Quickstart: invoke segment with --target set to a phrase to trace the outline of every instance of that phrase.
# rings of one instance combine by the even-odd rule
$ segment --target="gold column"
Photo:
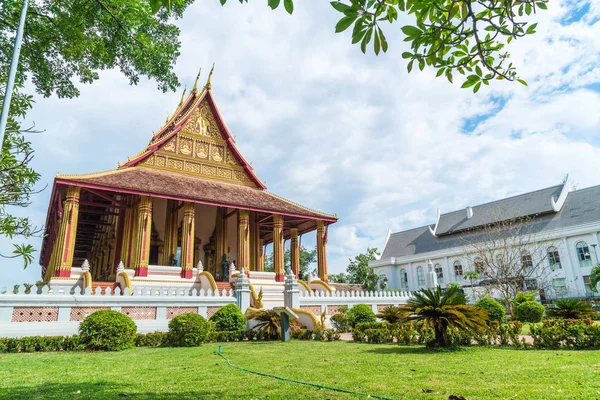
[[[54,256],[54,264],[52,265],[53,275],[57,277],[70,277],[74,251],[79,210],[79,205],[80,187],[68,187],[67,192],[66,199],[63,204],[63,214],[60,224],[59,233],[55,241],[56,252]]]
[[[133,207],[126,207],[125,212],[123,226],[123,241],[121,244],[121,258],[118,262],[122,261],[126,268],[133,268],[133,265],[130,260],[131,254],[131,247],[133,230],[134,220],[134,211]]]
[[[300,252],[298,238],[298,228],[291,228],[290,231],[291,236],[290,245],[290,256],[291,270],[295,275],[297,279],[300,271],[300,266],[299,262]]]
[[[259,238],[258,243],[258,265],[257,270],[261,272],[264,272],[264,264],[265,260],[264,247],[264,240]]]
[[[245,271],[249,271],[250,261],[250,237],[249,216],[249,212],[246,210],[239,210],[238,213],[238,263],[237,267],[240,271],[243,267]]]
[[[227,228],[227,220],[225,219],[226,211],[222,206],[217,209],[216,224],[216,241],[214,270],[209,272],[213,273],[213,275],[217,274],[221,275],[221,263],[225,254],[226,256],[228,251]]]
[[[327,282],[327,270],[326,251],[325,228],[323,221],[317,221],[317,256],[318,272],[318,276],[322,281]]]
[[[145,196],[141,196],[140,202],[138,206],[137,220],[135,234],[135,265],[136,269],[135,274],[137,276],[148,276],[148,268],[151,238],[152,216],[152,198]]]
[[[273,260],[274,270],[276,274],[276,282],[284,282],[284,252],[283,229],[283,216],[275,214],[273,217]]]
[[[192,278],[192,273],[194,258],[195,221],[195,203],[185,202],[183,208],[182,236],[181,241],[181,277],[189,279]]]
[[[177,206],[177,202],[172,200],[168,200],[167,204],[165,220],[164,246],[163,255],[161,262],[162,265],[170,265],[171,255],[175,256],[177,249],[178,219]]]
[[[256,271],[258,262],[257,261],[257,245],[256,222],[256,212],[250,212],[249,215],[249,260],[248,271]]]

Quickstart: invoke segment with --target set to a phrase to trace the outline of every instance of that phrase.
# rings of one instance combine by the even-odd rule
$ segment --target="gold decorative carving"
[[[188,156],[192,154],[192,143],[190,140],[184,139],[180,139],[179,144],[180,142],[180,153],[184,155]]]
[[[224,157],[223,156],[224,149],[219,146],[220,147],[215,146],[212,151],[212,159],[215,161],[220,162],[222,161]]]
[[[175,152],[176,146],[175,148],[176,143],[176,139],[174,138],[170,140],[162,147],[163,150],[171,152]]]
[[[204,142],[198,141],[196,147],[197,149],[196,156],[200,158],[204,159],[208,158],[209,146],[209,144]]]
[[[216,176],[217,174],[217,167],[215,167],[207,165],[202,165],[202,173],[207,175]]]
[[[174,159],[170,159],[169,158],[168,163],[169,168],[170,168],[178,170],[183,170],[183,162],[182,160]]]
[[[163,167],[167,164],[166,163],[165,157],[157,156],[155,158],[155,165],[159,167]]]

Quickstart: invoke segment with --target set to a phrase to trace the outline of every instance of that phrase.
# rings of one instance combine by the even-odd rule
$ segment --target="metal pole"
[[[22,6],[20,17],[20,20],[16,36],[10,68],[0,117],[0,137],[2,137],[2,141],[0,142],[0,146],[3,145],[5,137],[5,133],[12,94],[14,86],[20,51],[28,4],[28,0],[24,0]]]

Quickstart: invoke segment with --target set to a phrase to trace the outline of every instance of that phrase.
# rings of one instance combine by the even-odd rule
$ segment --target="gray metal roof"
[[[531,233],[539,233],[572,227],[600,220],[600,185],[570,192],[567,197],[563,206],[559,212],[540,211],[548,209],[546,203],[541,201],[542,195],[537,193],[542,192],[550,200],[550,193],[560,193],[561,185],[509,198],[507,203],[515,207],[523,203],[523,208],[511,211],[506,213],[506,219],[515,218],[516,214],[529,215],[540,215],[531,220],[529,225]],[[482,230],[476,230],[450,234],[434,237],[429,231],[429,225],[391,234],[380,259],[393,257],[397,258],[468,245],[480,237],[484,237]],[[539,212],[532,206],[535,200],[539,206]],[[481,205],[487,207],[491,204],[503,202],[501,201]],[[528,209],[529,214],[523,214],[523,209]],[[474,207],[474,219],[476,214],[476,207]],[[460,210],[464,214],[466,219],[466,211]]]
[[[442,235],[483,226],[501,221],[528,216],[537,215],[546,213],[555,212],[552,207],[551,198],[558,199],[564,185],[559,185],[527,193],[472,207],[473,213],[472,218],[467,218],[467,213],[466,209],[459,210],[441,215],[438,226],[435,232],[438,235]]]

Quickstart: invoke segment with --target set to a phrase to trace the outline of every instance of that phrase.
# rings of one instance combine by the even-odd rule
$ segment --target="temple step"
[[[223,289],[227,290],[228,294],[232,287],[232,286],[230,282],[216,282],[217,287],[219,292],[222,292]]]

